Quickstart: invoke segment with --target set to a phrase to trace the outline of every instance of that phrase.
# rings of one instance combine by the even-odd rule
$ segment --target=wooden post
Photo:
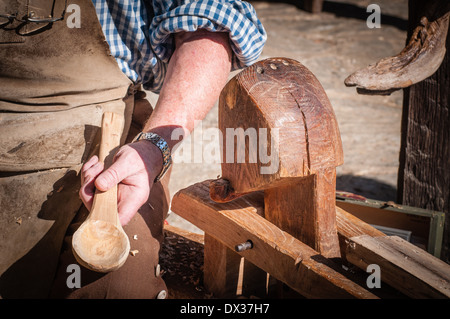
[[[339,247],[337,243],[335,201],[336,177],[335,169],[320,172],[284,186],[265,190],[265,217],[280,228],[289,233],[322,254],[323,256],[331,258],[340,256]]]
[[[261,298],[266,297],[267,289],[267,273],[260,269],[218,240],[206,232],[205,237],[204,262],[204,284],[206,289],[213,293],[213,298],[234,298],[241,295],[246,296],[255,296]]]
[[[213,293],[213,298],[235,298],[237,289],[239,277],[239,269],[241,257],[209,234],[205,234],[204,263],[204,284],[206,289]]]
[[[450,102],[450,32],[448,32],[446,42],[446,54],[439,69],[430,77],[406,89],[404,93],[401,146],[400,153],[400,164],[398,180],[398,202],[403,204],[432,210],[445,212],[446,214],[441,258],[450,264],[450,114],[449,110]],[[444,15],[449,9],[449,2],[445,0],[435,0],[429,1],[409,0],[409,38],[411,33],[425,14],[429,21],[433,21],[440,16]],[[437,7],[439,10],[430,10]]]
[[[304,9],[307,11],[315,14],[320,13],[322,12],[323,4],[323,0],[305,0],[304,3]]]

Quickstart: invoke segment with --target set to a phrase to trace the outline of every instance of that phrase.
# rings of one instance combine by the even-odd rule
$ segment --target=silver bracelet
[[[155,133],[149,132],[147,133],[141,132],[134,141],[138,141],[142,139],[147,140],[151,142],[160,149],[161,152],[163,157],[163,166],[161,171],[157,177],[155,179],[155,183],[159,181],[165,174],[168,170],[172,163],[171,152],[171,151],[167,143],[162,137]]]

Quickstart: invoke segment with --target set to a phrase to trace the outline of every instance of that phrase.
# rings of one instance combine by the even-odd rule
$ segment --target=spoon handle
[[[123,125],[124,121],[122,116],[116,113],[109,112],[105,112],[102,119],[101,140],[99,155],[99,160],[103,162],[106,170],[113,162],[113,158],[120,145],[121,136],[123,129]],[[93,204],[89,218],[110,222],[116,225],[119,224],[117,204],[117,186],[114,187],[105,192],[97,190],[94,196]]]

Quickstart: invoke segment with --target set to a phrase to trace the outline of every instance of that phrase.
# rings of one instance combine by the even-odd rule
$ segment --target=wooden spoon
[[[106,192],[96,191],[90,213],[84,222],[73,235],[72,244],[73,250],[75,257],[80,264],[89,269],[100,272],[108,272],[116,270],[124,264],[128,256],[130,248],[129,240],[121,225],[118,217],[117,198],[117,185]],[[120,138],[123,128],[123,117],[118,114],[106,112],[103,117],[102,122],[102,136],[99,154],[99,160],[104,162],[106,169],[112,163],[112,159],[120,144]]]

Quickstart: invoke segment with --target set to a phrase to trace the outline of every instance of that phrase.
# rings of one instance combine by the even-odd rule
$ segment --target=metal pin
[[[241,252],[246,250],[251,249],[253,248],[253,244],[252,241],[249,240],[245,241],[247,242],[241,243],[235,246],[235,251],[237,252]]]

